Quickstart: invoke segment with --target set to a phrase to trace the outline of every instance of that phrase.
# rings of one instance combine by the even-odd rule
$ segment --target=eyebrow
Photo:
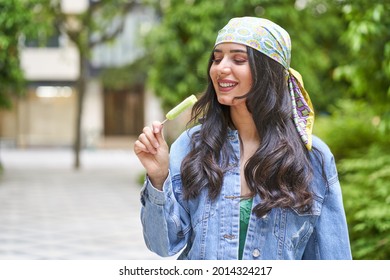
[[[229,51],[231,53],[245,53],[246,55],[247,51],[245,50],[238,49],[234,49]],[[222,50],[218,49],[214,49],[214,51],[212,52],[217,53],[222,53]]]

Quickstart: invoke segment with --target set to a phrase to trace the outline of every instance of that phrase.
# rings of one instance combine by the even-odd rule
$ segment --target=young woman
[[[208,67],[209,83],[205,92],[193,108],[192,121],[198,124],[181,135],[172,145],[170,151],[163,137],[161,123],[155,121],[150,129],[146,126],[133,148],[148,174],[141,195],[141,218],[144,230],[144,237],[147,247],[161,256],[170,256],[180,253],[180,259],[351,259],[350,246],[341,190],[333,157],[328,147],[319,139],[311,134],[314,116],[310,100],[298,73],[289,67],[291,48],[289,35],[283,28],[266,19],[250,17],[232,18],[218,34]]]

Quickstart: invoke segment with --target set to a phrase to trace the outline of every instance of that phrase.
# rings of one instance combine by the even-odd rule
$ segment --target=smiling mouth
[[[218,85],[222,88],[230,88],[235,86],[236,85],[238,84],[236,83],[220,83],[222,82],[218,83]]]

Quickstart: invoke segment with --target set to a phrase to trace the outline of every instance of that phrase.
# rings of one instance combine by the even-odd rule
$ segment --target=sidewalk
[[[143,171],[142,167],[131,150],[86,150],[81,153],[81,169],[77,171],[73,170],[73,154],[71,149],[35,149],[31,150],[1,149],[0,155],[5,171],[0,177],[0,259],[17,260],[53,259],[62,260],[116,260],[120,259],[135,260],[157,260],[162,258],[149,251],[144,244],[139,215],[140,210],[139,193],[141,187],[137,184],[137,179]]]

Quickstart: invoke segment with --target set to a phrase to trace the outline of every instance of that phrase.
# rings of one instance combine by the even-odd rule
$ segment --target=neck
[[[233,123],[239,134],[241,139],[244,141],[259,141],[259,136],[251,113],[247,110],[245,105],[245,108],[240,108],[231,107],[230,112],[232,120]]]

